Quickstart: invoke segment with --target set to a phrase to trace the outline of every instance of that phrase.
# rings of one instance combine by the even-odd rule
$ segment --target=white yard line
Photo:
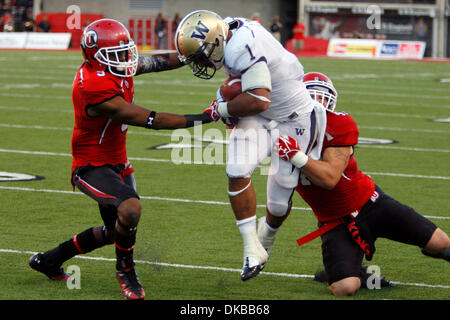
[[[140,264],[153,265],[165,267],[178,268],[200,270],[206,270],[219,271],[240,273],[242,269],[237,269],[221,267],[178,264],[169,263],[161,262],[157,262],[142,260],[135,260],[135,263]],[[260,275],[280,277],[295,278],[300,278],[313,279],[315,275],[286,273],[266,272],[262,271]],[[450,289],[450,286],[444,285],[436,285],[421,283],[410,283],[404,282],[392,281],[392,283],[397,285],[412,286],[432,288]],[[116,262],[115,258],[96,257],[81,255],[77,256],[74,258],[88,260],[110,262]],[[0,249],[0,253],[11,254],[15,254],[32,255],[38,253],[33,251],[27,251],[8,249]]]
[[[364,172],[369,175],[388,176],[392,176],[408,178],[436,179],[439,180],[450,180],[450,177],[444,176],[416,175],[418,174],[391,173],[377,172]],[[8,149],[1,149],[0,147],[0,152],[8,153],[12,153],[34,155],[52,156],[71,157],[72,155],[68,153],[57,153],[53,152],[33,151],[22,150]],[[129,160],[134,161],[160,162],[163,163],[171,163],[175,165],[180,165],[169,159],[146,158],[142,157],[128,157]],[[190,165],[215,165],[224,166],[226,163],[218,162],[196,162],[192,161],[190,162],[184,162],[179,164]],[[413,151],[419,151],[417,148]],[[450,150],[446,150],[445,152],[449,152]],[[433,151],[431,150],[425,150],[428,151]],[[370,147],[369,145],[366,147]]]
[[[387,127],[365,126],[360,126],[360,128],[368,129],[372,130],[393,131],[416,132],[433,134],[438,133],[446,134],[450,133],[450,131],[444,130],[422,129],[413,129],[405,128]],[[450,152],[449,149],[416,148],[405,147],[387,146],[379,146],[358,144],[358,147],[373,148],[387,149],[408,151],[431,152],[442,152],[446,153]],[[0,123],[0,128],[32,129],[43,130],[55,130],[68,131],[73,130],[73,128],[65,127],[57,127],[34,125],[26,125],[16,124]],[[173,135],[173,133],[166,133],[151,131],[137,131],[129,130],[127,134],[138,135],[146,135],[165,136],[169,137]],[[0,109],[2,109],[1,105]]]
[[[162,201],[175,202],[189,203],[202,204],[212,205],[229,206],[230,204],[229,202],[219,201],[205,200],[201,200],[185,199],[164,197],[150,196],[140,196],[141,199],[150,200]],[[83,193],[76,191],[63,190],[45,189],[40,189],[20,187],[12,187],[4,186],[0,185],[0,190],[20,191],[29,192],[34,192],[53,193],[60,194],[79,195],[83,195]],[[430,219],[450,220],[450,217],[442,216],[423,216]],[[303,207],[292,207],[292,210],[308,211],[312,211],[311,208]],[[265,208],[266,206],[262,204],[257,205],[258,208]]]

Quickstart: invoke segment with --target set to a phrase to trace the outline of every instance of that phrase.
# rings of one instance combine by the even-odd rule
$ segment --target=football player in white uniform
[[[296,56],[287,51],[260,23],[243,18],[222,18],[212,11],[200,10],[188,14],[180,23],[175,36],[175,44],[181,61],[191,66],[195,76],[206,79],[212,78],[218,69],[223,68],[228,77],[241,77],[242,93],[229,101],[218,99],[214,100],[210,107],[211,116],[214,120],[236,118],[240,118],[230,135],[230,142],[228,147],[226,172],[229,179],[228,195],[244,244],[244,258],[241,279],[245,281],[258,275],[268,260],[272,243],[262,243],[258,240],[256,224],[256,195],[251,181],[251,177],[256,167],[267,157],[271,157],[267,186],[267,209],[272,215],[282,217],[290,211],[292,195],[298,183],[300,170],[288,162],[278,160],[278,156],[271,152],[280,134],[294,137],[306,154],[310,154],[315,144],[320,149],[326,121],[324,109],[311,98],[302,81],[303,67]],[[272,228],[265,221],[261,219],[259,227]]]

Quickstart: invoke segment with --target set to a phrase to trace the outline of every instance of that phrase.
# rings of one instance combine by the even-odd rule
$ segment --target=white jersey
[[[238,22],[237,27],[229,30],[232,32],[232,36],[225,46],[225,50],[224,67],[227,74],[232,77],[239,77],[254,64],[260,62],[267,63],[271,77],[271,100],[270,107],[259,115],[267,119],[274,120],[281,122],[288,121],[294,117],[301,116],[312,111],[314,102],[310,96],[302,80],[304,73],[303,67],[296,56],[288,51],[260,23],[243,18],[228,18],[224,20],[229,23],[234,20]]]

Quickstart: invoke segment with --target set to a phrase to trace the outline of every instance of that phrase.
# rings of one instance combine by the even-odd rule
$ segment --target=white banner
[[[0,32],[0,48],[17,49],[21,49],[25,47],[25,45],[27,37],[27,33],[4,32],[3,32]]]
[[[0,48],[5,49],[43,49],[64,50],[69,47],[71,37],[71,33],[55,33],[11,32],[0,32]]]
[[[425,42],[417,41],[394,41],[387,40],[383,41],[380,41],[379,47],[376,55],[380,58],[389,58],[412,59],[422,59],[424,55],[426,44]]]
[[[414,59],[419,59],[423,58],[426,42],[416,41],[379,40],[353,39],[345,39],[335,38],[330,40],[327,53],[328,56],[339,57],[368,58]]]
[[[29,33],[25,47],[25,49],[58,49],[63,50],[69,47],[71,37],[71,33]]]

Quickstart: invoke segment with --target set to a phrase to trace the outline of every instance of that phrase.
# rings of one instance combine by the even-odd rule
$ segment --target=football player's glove
[[[293,137],[289,136],[280,136],[277,143],[275,145],[275,150],[282,160],[289,161],[298,168],[302,168],[306,164],[308,160],[308,156],[301,151],[300,147],[297,142]]]
[[[297,141],[293,138],[289,136],[283,136],[279,137],[278,141],[275,145],[275,150],[282,160],[289,161],[297,152],[301,151],[300,147],[298,145]]]
[[[212,101],[212,103],[203,111],[206,113],[210,116],[212,120],[216,122],[222,118],[218,112],[217,109],[219,101],[216,99]]]

